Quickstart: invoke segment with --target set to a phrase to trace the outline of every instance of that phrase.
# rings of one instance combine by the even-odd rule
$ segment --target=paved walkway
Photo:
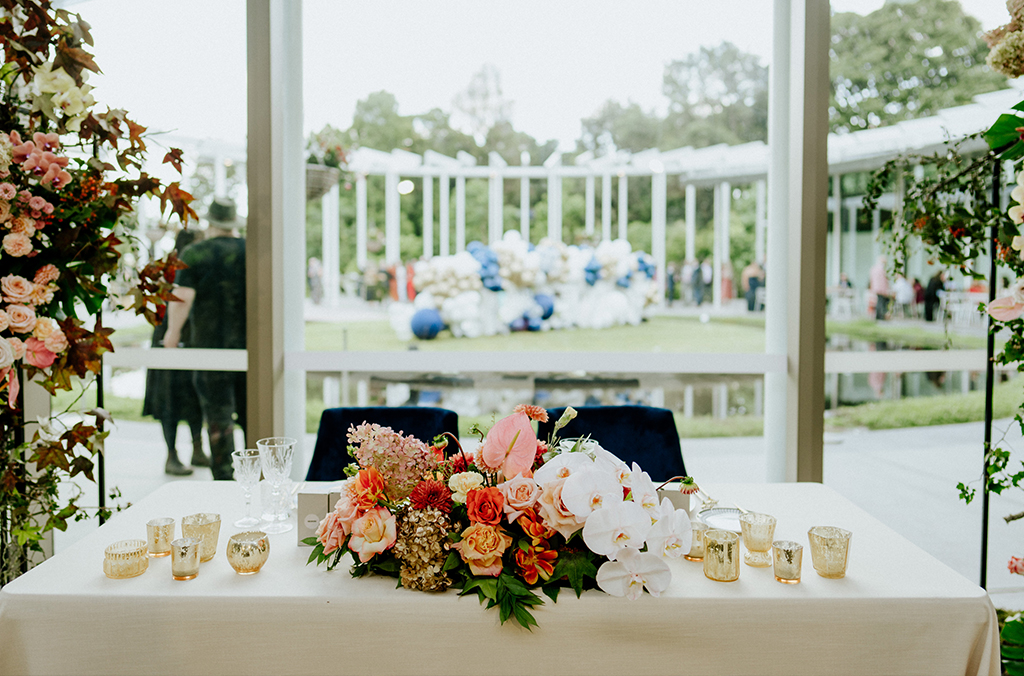
[[[825,435],[824,482],[917,545],[973,581],[979,580],[981,507],[978,500],[968,506],[958,499],[956,484],[980,475],[983,424],[966,424],[881,431],[850,431]],[[107,441],[107,484],[119,487],[126,501],[137,501],[164,483],[181,479],[163,474],[165,456],[158,423],[120,422]],[[683,439],[683,451],[689,471],[699,480],[711,482],[764,482],[765,473],[764,440],[757,438]],[[992,496],[988,585],[998,605],[1024,610],[1024,578],[1009,574],[1005,566],[1010,556],[1024,556],[1024,521],[1008,525],[1001,520],[1004,515],[1024,510],[1024,493],[1016,490],[1005,496]],[[54,545],[60,551],[96,526],[94,522],[72,524],[67,533],[58,533]],[[315,441],[315,435],[305,435],[294,473],[301,478]],[[738,500],[745,508],[757,510],[758,505],[744,503],[741,495],[714,495],[725,505]],[[1008,439],[1015,449],[1024,449],[1020,433],[1011,429]],[[188,458],[187,439],[183,426],[178,436],[182,458]],[[95,504],[96,486],[86,484],[87,496],[81,504]],[[190,479],[211,480],[209,470],[199,469]],[[856,539],[854,546],[871,547],[872,543]],[[999,421],[998,428],[1005,429],[1012,421]],[[191,508],[183,505],[183,514]]]

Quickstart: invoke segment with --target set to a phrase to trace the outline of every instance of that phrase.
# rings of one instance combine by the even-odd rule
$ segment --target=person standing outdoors
[[[876,264],[869,270],[869,292],[874,294],[876,300],[875,305],[875,316],[876,320],[883,320],[887,318],[890,299],[892,294],[889,283],[886,271],[887,258],[883,255],[878,257]]]
[[[181,260],[189,266],[177,273],[175,295],[180,301],[168,304],[168,329],[164,339],[165,348],[177,347],[181,340],[181,331],[186,319],[191,323],[191,336],[188,343],[191,347],[222,349],[246,349],[245,240],[238,236],[237,228],[244,226],[244,219],[238,218],[235,203],[228,198],[218,197],[213,200],[205,217],[209,225],[205,239],[187,248],[181,255]],[[195,371],[195,383],[206,423],[211,453],[211,468],[214,480],[229,480],[233,478],[231,454],[234,449],[234,426],[237,422],[245,431],[246,397],[246,373],[239,372]]]

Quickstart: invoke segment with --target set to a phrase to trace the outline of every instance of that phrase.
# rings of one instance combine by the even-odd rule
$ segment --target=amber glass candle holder
[[[815,526],[808,531],[813,566],[820,576],[831,579],[839,579],[845,576],[852,533],[841,528],[830,526]]]
[[[704,550],[703,568],[705,576],[714,581],[729,582],[737,580],[739,576],[740,551],[739,544],[739,535],[733,532],[719,529],[708,529],[704,535]]]
[[[199,571],[200,563],[200,554],[202,543],[202,539],[191,537],[177,538],[171,542],[171,565],[172,577],[176,580],[190,580],[196,577]]]
[[[108,577],[114,579],[125,579],[140,575],[148,569],[147,541],[139,539],[130,539],[116,542],[106,548],[103,566],[104,573]]]
[[[213,513],[198,513],[182,518],[182,536],[200,539],[202,543],[200,554],[200,561],[205,562],[211,560],[216,553],[221,522],[220,515]]]
[[[803,546],[798,543],[791,541],[774,541],[772,547],[775,579],[779,582],[789,584],[799,583],[801,579],[802,559]]]
[[[691,524],[692,530],[692,541],[689,553],[684,555],[684,558],[690,561],[702,561],[704,557],[704,535],[708,528],[706,524],[696,521]]]
[[[739,518],[744,548],[744,562],[753,567],[767,567],[772,565],[771,551],[776,523],[776,518],[770,515],[753,512],[745,512]]]
[[[266,562],[269,556],[269,537],[263,531],[249,531],[232,535],[228,541],[226,551],[228,562],[237,573],[243,575],[249,575],[257,573]]]
[[[165,517],[150,520],[147,524],[147,529],[148,551],[150,557],[162,557],[169,556],[171,549],[170,544],[174,537],[175,520],[171,518]]]

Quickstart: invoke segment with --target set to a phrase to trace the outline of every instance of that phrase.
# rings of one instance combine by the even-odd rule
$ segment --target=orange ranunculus
[[[360,511],[368,510],[374,507],[380,499],[385,497],[385,483],[383,478],[376,468],[370,467],[359,471],[356,476],[355,495],[356,504]]]
[[[529,585],[537,584],[538,578],[548,581],[554,572],[554,564],[557,557],[557,551],[550,549],[547,540],[541,540],[532,544],[525,550],[517,548],[515,554],[516,563],[522,574],[524,581]]]
[[[462,532],[462,540],[453,546],[459,551],[462,559],[469,565],[470,570],[473,575],[484,575],[496,577],[502,572],[502,556],[512,542],[512,538],[499,527],[481,523],[474,523]]]
[[[495,525],[499,524],[503,515],[504,498],[500,490],[494,487],[472,489],[467,495],[467,510],[469,519],[473,522]]]
[[[554,529],[548,527],[537,513],[531,509],[526,511],[517,518],[516,522],[523,530],[535,543],[539,541],[548,539],[555,533]]]

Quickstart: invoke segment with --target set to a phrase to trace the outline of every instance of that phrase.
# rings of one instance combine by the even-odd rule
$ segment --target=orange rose
[[[580,521],[572,512],[567,509],[562,501],[561,494],[566,478],[560,478],[544,485],[537,504],[537,510],[545,525],[557,531],[566,538],[584,526],[584,521]]]
[[[463,561],[468,564],[473,575],[484,575],[496,577],[502,572],[502,555],[512,542],[512,538],[499,527],[481,523],[474,523],[462,533],[462,540],[454,545],[459,552]]]
[[[467,510],[469,518],[472,522],[498,525],[503,515],[504,498],[499,489],[492,487],[471,490],[467,495]]]
[[[356,505],[361,512],[373,508],[382,497],[386,497],[384,479],[375,467],[359,470],[356,476],[354,494]]]

